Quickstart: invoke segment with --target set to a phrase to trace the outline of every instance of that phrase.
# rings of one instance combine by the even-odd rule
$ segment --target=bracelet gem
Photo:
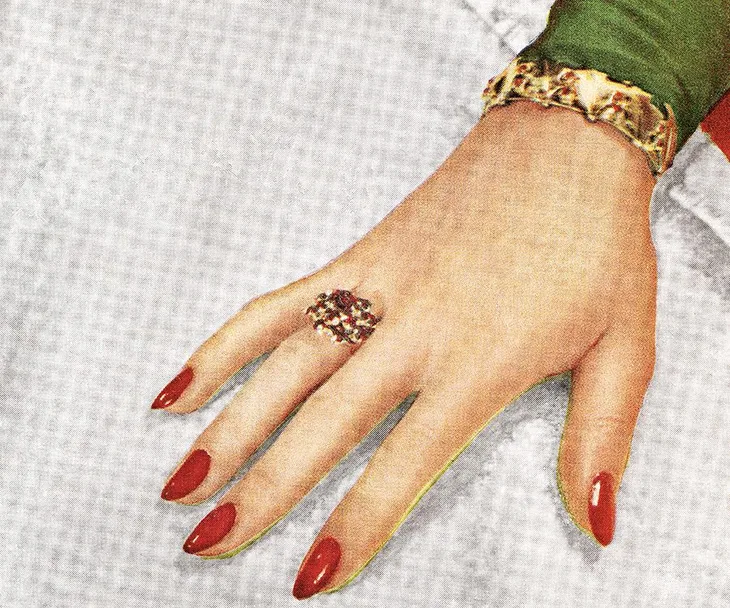
[[[610,79],[605,73],[590,69],[574,69],[561,64],[544,61],[540,63],[521,61],[516,57],[503,72],[490,80],[482,95],[484,106],[482,116],[492,108],[519,100],[533,101],[546,107],[559,106],[582,113],[590,121],[600,121],[612,125],[647,155],[649,166],[654,176],[659,176],[669,168],[676,152],[677,130],[676,121],[671,107],[665,103],[666,114],[652,103],[650,94],[628,82],[617,82]]]

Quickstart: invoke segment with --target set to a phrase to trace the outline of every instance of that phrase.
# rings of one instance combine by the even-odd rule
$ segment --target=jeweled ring
[[[328,336],[334,342],[346,342],[352,344],[359,344],[373,333],[375,326],[380,319],[371,312],[371,303],[367,299],[355,297],[350,291],[335,289],[318,295],[314,304],[307,308],[306,313],[313,322],[313,327],[320,333]]]

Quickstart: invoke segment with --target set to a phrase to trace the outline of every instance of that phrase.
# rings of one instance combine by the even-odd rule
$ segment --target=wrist
[[[530,160],[538,164],[569,163],[577,168],[582,167],[596,175],[617,176],[622,175],[626,179],[649,180],[654,185],[655,180],[647,163],[645,154],[614,127],[606,123],[590,121],[579,113],[560,107],[545,107],[533,102],[525,100],[514,102],[505,106],[493,108],[481,118],[479,125],[482,137],[509,147],[513,153],[529,154]]]
[[[574,69],[561,64],[547,61],[539,63],[525,62],[518,58],[512,61],[501,73],[490,80],[483,93],[484,106],[483,115],[492,109],[520,101],[528,100],[546,107],[561,107],[584,115],[589,121],[609,124],[633,144],[644,152],[652,173],[659,175],[670,166],[675,153],[677,133],[676,121],[670,106],[665,106],[663,110],[656,106],[649,93],[629,83],[616,82],[600,71],[589,69]]]
[[[558,205],[565,209],[571,206],[600,215],[616,211],[634,217],[638,214],[647,218],[651,194],[656,181],[647,164],[645,155],[611,125],[589,121],[579,113],[559,107],[545,108],[533,102],[519,101],[506,106],[494,108],[484,115],[463,143],[466,158],[471,158],[477,172],[495,188],[504,189],[515,204],[543,206]]]
[[[678,127],[678,150],[706,113],[730,85],[730,4],[725,0],[707,0],[703,2],[674,2],[667,0],[637,3],[630,0],[616,0],[600,2],[583,0],[566,0],[556,3],[551,9],[547,26],[541,35],[518,55],[522,61],[536,62],[549,61],[576,68],[589,68],[604,73],[617,82],[630,82],[652,95],[654,105],[661,109],[667,104],[672,108]]]

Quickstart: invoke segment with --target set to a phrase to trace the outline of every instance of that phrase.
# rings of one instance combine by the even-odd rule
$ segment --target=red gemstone
[[[343,309],[351,307],[356,301],[356,299],[350,292],[345,290],[335,292],[335,301],[338,306]]]

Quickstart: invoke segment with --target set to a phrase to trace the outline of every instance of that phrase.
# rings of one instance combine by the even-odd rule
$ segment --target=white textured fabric
[[[352,243],[434,170],[479,117],[481,89],[544,24],[550,1],[432,0],[270,2],[21,0],[4,2],[0,18],[0,292],[3,313],[0,322],[0,531],[0,605],[4,607],[296,606],[290,590],[300,561],[325,518],[359,473],[388,424],[354,453],[263,539],[231,560],[205,562],[180,551],[183,539],[212,503],[186,508],[159,500],[160,485],[190,443],[234,393],[228,390],[205,409],[184,418],[149,411],[149,404],[193,349],[249,298],[309,273]],[[571,525],[555,485],[555,464],[569,382],[561,377],[532,389],[485,430],[420,503],[391,541],[356,581],[340,593],[309,600],[323,606],[720,607],[730,603],[730,164],[697,133],[656,189],[652,225],[660,263],[657,367],[638,426],[618,505],[616,539],[603,551]]]

